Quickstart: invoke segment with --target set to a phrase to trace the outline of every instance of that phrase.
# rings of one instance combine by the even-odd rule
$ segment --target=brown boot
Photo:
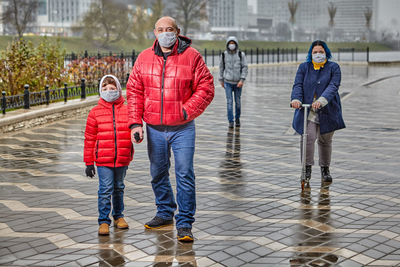
[[[115,221],[114,222],[114,226],[119,229],[128,229],[129,227],[127,223],[123,217],[120,218]]]
[[[102,223],[99,227],[98,234],[101,235],[109,235],[109,225],[106,223]]]

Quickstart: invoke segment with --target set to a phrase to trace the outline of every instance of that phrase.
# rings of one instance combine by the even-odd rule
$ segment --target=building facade
[[[366,25],[365,12],[369,9],[373,11],[372,16],[376,16],[374,11],[378,2],[384,2],[379,0],[295,0],[298,5],[296,10],[294,27],[295,31],[300,32],[302,36],[297,36],[297,40],[301,37],[306,37],[310,39],[328,36],[328,31],[333,30],[342,40],[360,40],[364,38],[367,31]],[[258,16],[264,19],[268,19],[272,21],[272,26],[271,31],[274,31],[280,25],[285,24],[290,28],[290,14],[288,6],[289,0],[285,1],[279,0],[258,0]],[[332,30],[329,25],[330,18],[328,10],[329,4],[336,8],[336,13],[334,17],[334,23]],[[371,30],[376,29],[375,20],[371,18]]]
[[[211,32],[220,39],[223,39],[230,35],[234,35],[241,39],[245,39],[248,32],[248,5],[247,0],[210,0],[208,3],[208,12],[209,24]]]

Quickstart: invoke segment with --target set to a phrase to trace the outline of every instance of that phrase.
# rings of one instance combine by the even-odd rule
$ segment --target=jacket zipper
[[[163,122],[163,98],[164,86],[165,70],[166,62],[167,58],[164,58],[164,61],[162,73],[162,77],[161,92],[161,110],[160,123],[162,126]]]
[[[117,140],[116,129],[115,114],[114,104],[112,105],[113,117],[113,128],[114,132],[115,144],[115,151],[114,166],[115,168],[117,157]]]
[[[97,140],[96,143],[96,151],[95,153],[96,157],[96,161],[98,158],[98,152],[99,144],[99,140]]]

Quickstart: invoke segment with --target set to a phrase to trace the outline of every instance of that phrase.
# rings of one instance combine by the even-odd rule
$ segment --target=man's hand
[[[136,144],[141,143],[143,139],[143,128],[140,126],[136,127],[131,130],[131,141]],[[139,138],[141,138],[137,141],[135,138],[135,133],[138,133],[139,134]]]
[[[290,104],[291,107],[296,109],[301,108],[301,104],[302,104],[301,102],[297,100],[293,100]]]
[[[237,84],[238,89],[239,88],[242,88],[244,83],[241,79]]]
[[[224,82],[222,81],[220,81],[221,86],[224,88]]]

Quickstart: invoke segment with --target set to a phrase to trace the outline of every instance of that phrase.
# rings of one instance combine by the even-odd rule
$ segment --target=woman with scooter
[[[316,40],[311,45],[309,49],[306,62],[300,64],[295,77],[291,95],[291,107],[296,109],[295,111],[292,125],[296,132],[306,137],[305,151],[303,151],[303,138],[301,138],[301,158],[303,165],[302,188],[304,188],[304,180],[307,184],[311,177],[312,165],[314,165],[314,145],[316,140],[318,140],[319,164],[321,171],[321,181],[324,183],[331,183],[332,179],[329,168],[331,163],[332,141],[334,131],[345,128],[345,124],[343,120],[340,97],[338,91],[341,80],[341,73],[339,65],[337,63],[330,61],[332,55],[326,43],[320,40]],[[306,106],[310,106],[309,110]]]

